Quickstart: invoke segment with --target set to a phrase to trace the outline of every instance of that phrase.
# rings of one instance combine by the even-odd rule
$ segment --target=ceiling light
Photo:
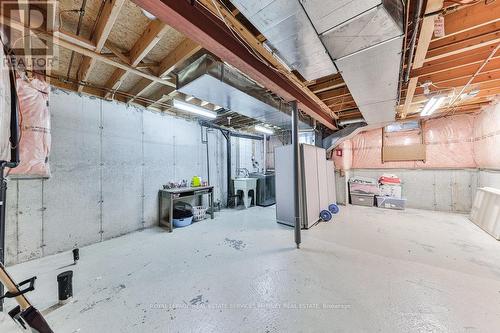
[[[210,103],[206,101],[202,101],[201,104],[201,106],[205,106],[209,104]]]
[[[435,96],[430,98],[422,110],[420,114],[422,116],[427,116],[432,114],[435,110],[439,108],[446,98],[445,96]]]
[[[259,132],[270,135],[274,134],[274,131],[271,129],[263,126],[255,125],[255,129],[258,133]]]
[[[193,98],[194,100],[194,96],[188,96],[185,98],[185,102],[186,100],[187,102],[192,100]]]
[[[199,115],[205,117],[213,119],[217,118],[217,114],[204,108],[182,101],[174,99],[173,102],[173,107],[181,110]]]

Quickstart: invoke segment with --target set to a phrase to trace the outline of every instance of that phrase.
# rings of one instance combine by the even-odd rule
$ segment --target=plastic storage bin
[[[349,190],[350,194],[372,195],[372,196],[376,195],[380,195],[380,192],[378,182],[374,179],[370,178],[358,177],[354,177],[349,179]]]
[[[351,193],[351,204],[355,205],[366,206],[374,206],[374,195],[364,194],[359,194]]]
[[[403,210],[405,209],[406,199],[402,198],[398,198],[385,196],[376,196],[377,206],[377,207],[384,208]]]

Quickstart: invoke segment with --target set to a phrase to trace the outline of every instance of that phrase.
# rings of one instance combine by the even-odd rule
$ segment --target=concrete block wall
[[[52,146],[50,160],[52,175],[49,179],[10,179],[8,183],[6,264],[17,263],[116,237],[129,232],[152,226],[158,223],[158,189],[169,180],[191,179],[194,174],[207,179],[206,146],[201,143],[201,129],[197,122],[191,121],[114,102],[105,101],[60,90],[51,91],[50,103],[52,130]],[[225,140],[218,130],[208,132],[211,182],[215,187],[215,198],[224,204],[226,196]]]
[[[337,195],[339,203],[347,203],[347,190],[346,181],[351,177],[356,176],[373,178],[377,179],[384,173],[396,174],[402,179],[403,195],[407,200],[405,207],[431,210],[453,212],[466,213],[470,212],[474,196],[479,183],[479,171],[476,169],[351,169],[341,176],[336,170],[337,190]]]

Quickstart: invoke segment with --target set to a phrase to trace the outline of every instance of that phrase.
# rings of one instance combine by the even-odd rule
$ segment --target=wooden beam
[[[470,78],[482,65],[486,58],[483,58],[481,62],[477,63],[470,64],[456,68],[452,70],[440,71],[439,72],[426,75],[419,76],[419,82],[423,83],[424,82],[429,81],[434,83],[441,82],[445,82],[451,80],[463,78]],[[482,68],[482,73],[485,73],[497,70],[500,70],[500,56],[492,59]]]
[[[135,68],[150,51],[160,40],[169,27],[157,19],[150,22],[141,36],[136,42],[130,51],[129,62],[130,66]],[[119,88],[122,83],[126,78],[127,72],[121,69],[116,69],[106,84],[106,87],[111,90],[115,90]],[[107,93],[104,98],[108,98],[111,94]]]
[[[415,51],[415,55],[413,60],[412,69],[418,68],[422,66],[428,49],[431,41],[434,30],[434,22],[437,15],[424,16],[421,26],[420,32],[418,36],[418,43]],[[435,12],[441,9],[443,5],[443,0],[428,0],[425,12],[427,14]]]
[[[60,30],[58,31],[54,31],[53,34],[55,38],[59,38],[76,45],[83,47],[92,51],[96,51],[96,47],[95,44],[91,41],[81,36],[75,35],[69,32],[63,31],[64,30]]]
[[[418,77],[412,77],[414,78],[410,78],[408,85],[407,91],[406,92],[406,96],[404,105],[400,115],[401,119],[405,119],[407,114],[408,114],[417,85],[418,81]]]
[[[424,16],[421,27],[415,52],[415,55],[413,60],[411,69],[416,69],[422,67],[427,53],[434,29],[434,22],[436,15],[431,15],[429,16]],[[400,117],[403,119],[405,118],[412,101],[413,96],[418,82],[418,78],[411,78],[408,84],[408,91]],[[443,0],[428,0],[424,14],[433,13],[443,8]]]
[[[145,58],[145,57],[151,50],[160,40],[167,31],[169,27],[159,20],[156,19],[150,22],[142,35],[132,48],[130,52],[130,65],[134,67],[138,65],[141,60]]]
[[[470,51],[485,47],[486,46],[491,46],[492,51],[500,41],[500,31],[496,31],[485,35],[476,37],[456,43],[429,50],[426,57],[425,61],[428,62],[448,57],[453,55]]]
[[[100,61],[107,64],[130,72],[134,74],[166,86],[175,87],[175,84],[167,80],[141,71],[128,65],[117,62],[105,56],[82,47],[65,41],[65,40],[53,38],[52,34],[45,31],[34,29],[30,29],[24,26],[20,23],[3,16],[2,17],[2,23],[7,25],[14,29],[26,32],[28,31],[32,34],[35,34],[39,37],[46,40],[53,40],[55,44],[83,55],[97,61]]]
[[[330,99],[341,97],[351,96],[350,95],[350,93],[346,85],[342,87],[338,88],[319,93],[317,94],[318,98],[319,98],[324,102],[328,101]]]
[[[480,1],[473,5],[464,7],[452,13],[445,15],[445,36],[447,37],[453,35],[492,23],[500,21],[500,1],[493,1],[486,5],[484,1]]]
[[[339,76],[326,81],[308,86],[308,87],[312,92],[317,94],[324,91],[338,88],[343,87],[346,85],[342,77],[339,74]]]
[[[107,41],[105,44],[106,48],[108,49],[118,58],[124,63],[129,64],[130,62],[130,58],[127,56],[113,44],[111,42]]]
[[[99,53],[102,50],[122,7],[126,0],[107,0],[102,10],[99,21],[97,22],[95,31],[92,40],[95,45],[95,51]],[[79,67],[77,75],[78,81],[87,81],[91,70],[95,63],[95,58],[87,56],[82,61]],[[81,84],[78,88],[79,93],[83,90],[83,86]]]
[[[437,39],[432,40],[429,47],[430,50],[437,49],[444,46],[450,45],[454,43],[460,42],[471,39],[477,37],[486,35],[500,30],[500,22],[496,22],[485,25],[469,30],[449,36],[447,36]]]
[[[182,42],[170,53],[160,62],[160,68],[158,74],[159,77],[163,77],[167,75],[172,71],[173,71],[178,64],[186,60],[192,56],[202,48],[202,47],[191,40],[187,38]]]
[[[119,14],[122,7],[126,0],[107,0],[101,12],[100,19],[97,24],[95,29],[93,41],[94,41],[96,45],[96,49],[98,52],[102,50],[115,22],[117,19]]]
[[[457,54],[444,58],[428,62],[425,62],[423,67],[416,69],[411,72],[411,77],[421,76],[428,75],[443,71],[448,71],[468,65],[473,64],[480,63],[490,55],[491,51],[491,47],[486,46],[482,49],[478,49],[463,53]],[[497,52],[496,56],[500,56],[500,52]]]
[[[186,38],[185,40],[181,42],[178,46],[163,59],[160,63],[158,74],[159,77],[163,77],[167,75],[176,68],[177,65],[183,62],[193,56],[197,52],[201,50],[201,46],[197,44],[191,40]],[[133,88],[135,89],[131,92],[135,96],[139,96],[149,90],[154,86],[154,82],[149,80],[143,79]],[[134,100],[133,97],[130,101]]]

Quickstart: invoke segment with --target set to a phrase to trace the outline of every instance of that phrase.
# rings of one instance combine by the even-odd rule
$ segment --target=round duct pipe
[[[363,122],[365,121],[364,118],[357,118],[353,119],[341,120],[337,122],[339,126],[343,126],[351,124]]]

